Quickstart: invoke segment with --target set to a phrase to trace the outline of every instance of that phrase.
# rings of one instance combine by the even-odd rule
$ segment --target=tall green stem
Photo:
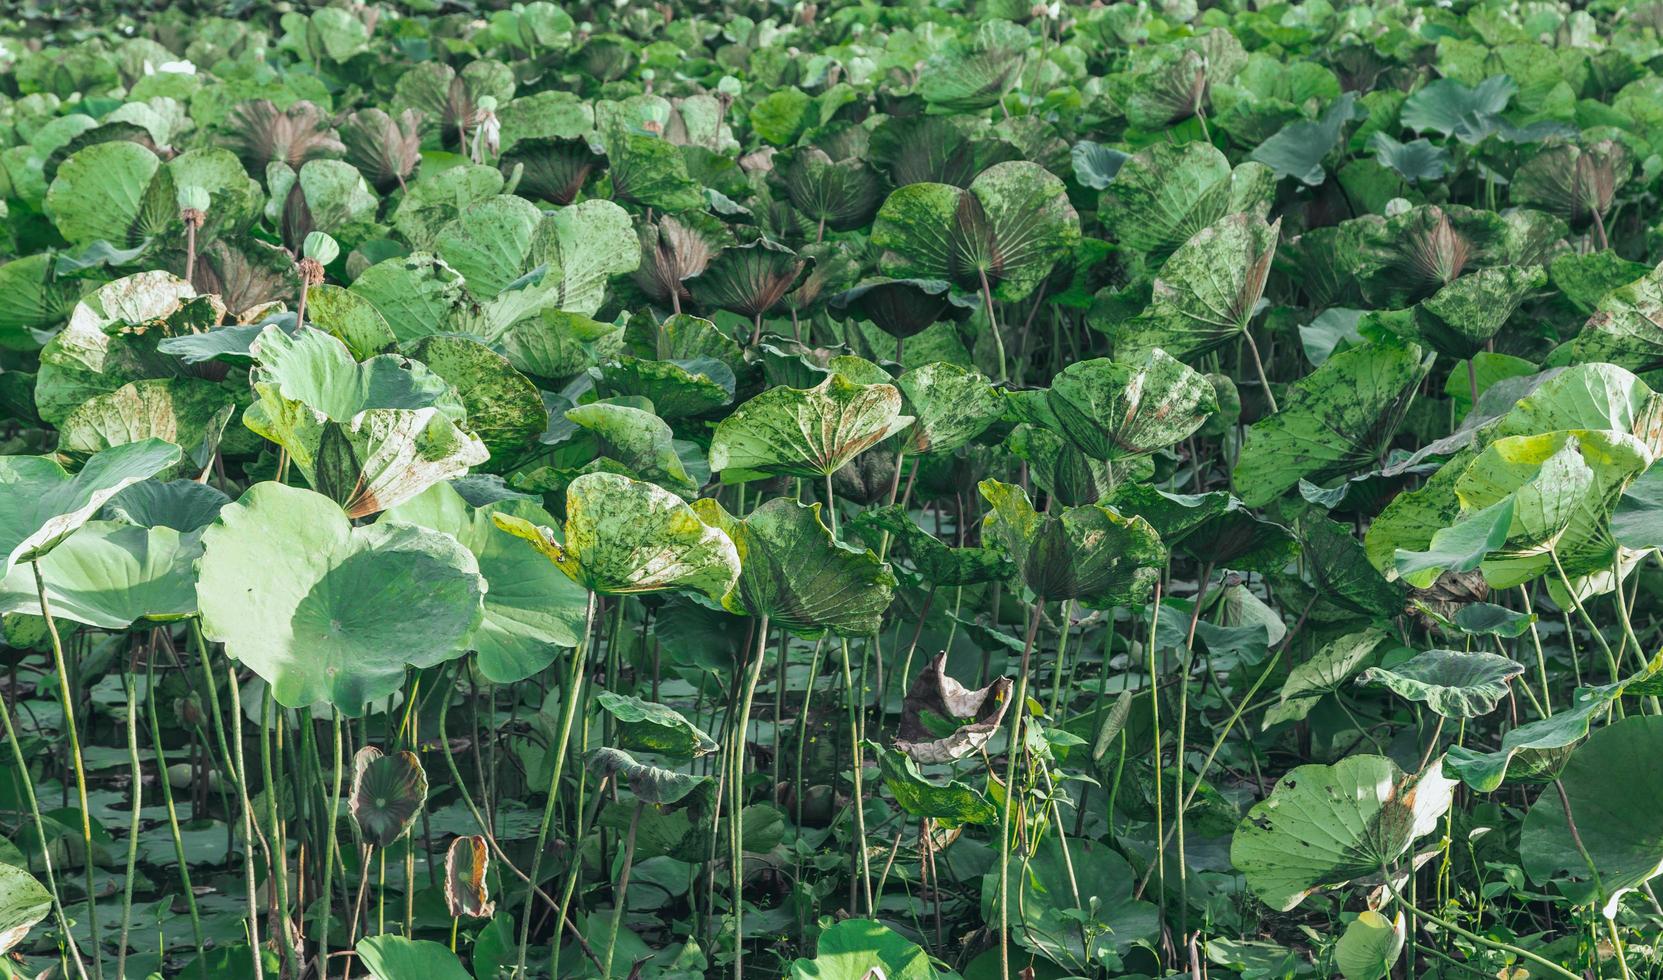
[[[248,923],[254,980],[264,980],[264,968],[259,929],[258,898],[256,885],[254,856],[256,841],[253,808],[247,789],[246,768],[240,731],[241,714],[240,687],[235,666],[227,666],[227,673],[233,713],[231,722],[239,729],[232,740],[240,804],[242,812],[245,837],[244,869],[248,905]]]
[[[207,980],[206,966],[202,959],[205,946],[205,939],[188,865],[161,737],[160,725],[156,705],[154,656],[146,659],[147,693],[146,705],[159,779],[168,816],[169,829],[172,837],[181,887],[191,920],[197,955],[198,974],[203,980]]]
[[[999,925],[1001,980],[1010,980],[1009,945],[1009,860],[1012,847],[1012,830],[1017,762],[1022,753],[1022,723],[1026,710],[1029,667],[1043,609],[1043,602],[1037,599],[1029,612],[1029,620],[1013,698],[1007,709],[1012,715],[1008,739],[1003,806],[1001,813],[999,867]]]
[[[743,827],[745,748],[750,715],[755,692],[763,666],[770,619],[765,613],[756,628],[757,643],[747,675],[737,718],[731,730],[729,751],[730,765],[731,803],[729,815],[731,850],[731,868],[735,945],[734,974],[737,980],[742,977],[743,957],[743,932],[742,928],[744,872]],[[633,825],[632,821],[631,847],[633,843]]]

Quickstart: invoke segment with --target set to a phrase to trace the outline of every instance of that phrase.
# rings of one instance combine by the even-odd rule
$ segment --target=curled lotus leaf
[[[403,751],[389,756],[371,744],[357,750],[353,762],[353,775],[349,801],[349,812],[365,843],[374,847],[386,848],[411,831],[425,806],[429,789],[427,777],[419,758],[413,751]]]
[[[1121,361],[1102,358],[1072,363],[1055,376],[1046,400],[1063,433],[1087,456],[1108,462],[1143,456],[1183,441],[1195,432],[1217,408],[1215,388],[1204,376],[1157,348],[1137,360]]]
[[[866,510],[856,516],[849,526],[859,529],[870,541],[888,532],[892,537],[892,542],[931,587],[953,587],[1006,579],[1015,569],[1006,555],[994,548],[952,547],[921,526],[898,504]]]
[[[902,394],[891,384],[856,384],[833,372],[814,388],[773,387],[739,406],[716,426],[709,453],[711,471],[737,470],[776,475],[823,477],[836,472],[857,456],[910,425],[915,419],[901,414]]]
[[[488,877],[490,852],[486,839],[478,835],[464,835],[454,839],[447,850],[445,861],[445,897],[447,910],[454,919],[463,916],[488,919],[495,915],[496,903],[490,896]]]
[[[123,630],[143,620],[159,622],[179,621],[197,612],[193,563],[202,553],[199,536],[165,527],[148,528],[110,521],[90,521],[39,560],[40,575],[54,617],[106,629]],[[0,612],[39,614],[39,600],[33,571],[18,564],[0,585]]]
[[[749,244],[722,249],[697,275],[689,277],[688,286],[695,300],[703,307],[726,310],[748,317],[760,317],[776,306],[796,285],[811,263],[811,258],[767,238],[759,238]]]
[[[952,779],[945,786],[926,778],[919,770],[913,757],[900,751],[882,750],[877,760],[884,784],[895,797],[897,804],[909,815],[935,821],[945,828],[953,828],[976,824],[996,824],[999,818],[999,810],[987,797],[962,781]]]
[[[33,456],[0,456],[0,487],[5,487],[4,506],[0,508],[0,545],[5,551],[4,573],[9,574],[16,563],[37,560],[90,519],[118,492],[174,466],[182,456],[178,446],[153,438],[112,447],[92,455],[73,477],[54,458]]]
[[[1141,516],[1153,526],[1167,546],[1220,568],[1270,573],[1281,570],[1299,554],[1299,545],[1289,528],[1257,516],[1228,491],[1213,491],[1202,494],[1173,494],[1146,483],[1127,482],[1117,490],[1112,502],[1123,513]]]
[[[1360,330],[1380,329],[1423,343],[1442,354],[1459,359],[1472,357],[1484,348],[1502,329],[1531,292],[1547,283],[1546,274],[1538,267],[1497,266],[1478,270],[1460,277],[1438,289],[1436,293],[1409,309],[1366,314],[1359,325]]]
[[[717,748],[717,744],[706,734],[677,711],[658,703],[609,691],[600,691],[596,698],[597,705],[617,722],[618,747],[630,751],[639,751],[688,759],[709,754]]]
[[[1511,659],[1482,651],[1428,650],[1395,667],[1372,667],[1360,674],[1357,683],[1365,685],[1378,684],[1409,700],[1425,703],[1440,716],[1463,720],[1482,716],[1492,711],[1507,694],[1509,681],[1523,673],[1525,667]]]
[[[707,216],[689,215],[664,215],[640,226],[641,254],[640,264],[632,275],[634,283],[654,302],[671,305],[678,311],[694,298],[685,281],[700,276],[731,236],[726,227]]]
[[[1036,512],[1023,488],[985,479],[978,487],[991,508],[983,522],[984,539],[1001,547],[1012,559],[1024,583],[1041,601],[1080,599],[1097,605],[1133,605],[1146,600],[1166,559],[1166,550],[1153,528],[1142,517],[1127,517],[1110,508],[1094,504],[1068,508],[1057,514]]]
[[[586,138],[539,137],[519,141],[501,157],[500,165],[505,172],[511,172],[517,167],[523,168],[517,190],[534,199],[541,199],[563,206],[572,204],[590,178],[608,169],[608,158],[602,149]]]
[[[1521,165],[1513,175],[1509,198],[1516,204],[1534,206],[1564,219],[1574,227],[1584,227],[1609,212],[1615,196],[1628,182],[1633,174],[1633,155],[1627,146],[1615,140],[1599,140],[1584,147],[1564,142],[1548,146]]]
[[[943,764],[957,761],[980,751],[999,730],[1010,699],[1011,680],[1002,676],[981,689],[970,690],[946,673],[946,656],[943,652],[932,659],[913,682],[903,700],[902,721],[894,747],[915,762],[926,764]]]
[[[1243,873],[1253,894],[1277,911],[1291,911],[1313,892],[1355,881],[1378,882],[1383,868],[1391,868],[1406,857],[1417,839],[1435,830],[1452,802],[1455,781],[1445,777],[1437,760],[1419,775],[1403,773],[1389,757],[1356,754],[1331,765],[1314,764],[1297,767],[1282,778],[1269,796],[1252,808],[1233,834],[1230,856],[1232,864]]]
[[[1495,751],[1481,752],[1466,745],[1453,745],[1446,751],[1445,764],[1447,769],[1474,790],[1486,793],[1493,792],[1507,782],[1546,782],[1556,778],[1568,761],[1575,746],[1588,736],[1591,723],[1606,712],[1614,699],[1623,693],[1623,685],[1579,689],[1571,706],[1561,707],[1550,716],[1522,724],[1507,731]]]
[[[1403,308],[1433,294],[1462,275],[1491,262],[1500,251],[1509,230],[1504,219],[1494,213],[1454,205],[1443,206],[1427,204],[1387,217],[1371,215],[1343,223],[1337,245],[1347,274],[1354,279],[1364,298],[1376,308]]]
[[[1226,155],[1207,141],[1194,141],[1182,144],[1157,142],[1127,159],[1101,197],[1100,212],[1120,243],[1150,254],[1151,259],[1162,259],[1206,228],[1230,214],[1247,213],[1264,218],[1274,197],[1276,177],[1268,167],[1255,162],[1245,162],[1232,169]]]
[[[963,320],[971,314],[971,307],[954,296],[951,282],[939,279],[892,279],[877,277],[864,280],[832,298],[832,307],[848,309],[869,320],[881,330],[900,341],[919,334],[934,324],[946,320]]]
[[[821,149],[811,147],[798,152],[785,173],[785,187],[793,206],[810,220],[826,228],[846,230],[864,225],[878,208],[883,186],[878,176],[859,158],[849,158],[835,161]]]
[[[1407,937],[1406,922],[1401,910],[1390,920],[1378,911],[1364,910],[1347,927],[1334,948],[1335,964],[1344,980],[1381,980],[1388,975],[1400,957]]]
[[[699,592],[718,602],[731,591],[740,574],[740,558],[728,534],[703,522],[690,506],[670,491],[614,473],[587,473],[573,480],[566,490],[566,516],[562,535],[514,515],[492,514],[497,527],[531,543],[573,581],[599,595],[627,595],[682,589]]]
[[[978,371],[947,362],[932,362],[903,373],[896,383],[903,396],[904,408],[914,416],[914,423],[905,433],[907,454],[940,454],[953,452],[977,438],[997,420],[1002,410],[1001,400],[990,380]]]
[[[658,416],[668,422],[707,416],[732,402],[738,384],[732,368],[722,360],[705,356],[682,359],[659,360],[625,355],[600,367],[597,387],[605,395],[617,397],[638,397],[650,402]]]
[[[1570,353],[1582,367],[1594,366],[1590,362],[1607,362],[1632,371],[1651,371],[1663,366],[1663,280],[1663,274],[1654,269],[1635,280],[1610,291],[1599,300],[1593,313],[1571,343]]]
[[[591,751],[588,760],[589,769],[603,776],[612,776],[626,783],[638,801],[657,806],[670,806],[680,802],[709,781],[709,777],[688,774],[639,762],[630,753],[615,748],[603,747]]]

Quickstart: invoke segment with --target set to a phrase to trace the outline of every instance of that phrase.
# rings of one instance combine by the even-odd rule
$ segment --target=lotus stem
[[[638,799],[634,808],[625,841],[621,868],[614,895],[615,906],[605,954],[602,963],[602,978],[610,977],[614,955],[617,935],[621,927],[627,905],[627,893],[635,854],[638,825],[645,803]]]
[[[1013,715],[1008,738],[1004,799],[1001,811],[999,867],[999,938],[1001,980],[1010,980],[1009,939],[1009,861],[1012,844],[1012,828],[1017,762],[1022,753],[1022,721],[1025,714],[1030,661],[1043,611],[1043,600],[1036,600],[1030,610],[1026,636],[1013,698],[1007,710]]]
[[[191,920],[197,955],[198,975],[207,980],[206,965],[201,959],[205,946],[203,929],[191,879],[161,737],[157,708],[153,656],[147,659],[146,669],[147,681],[147,695],[146,706],[149,719],[152,749],[155,754],[160,784],[168,816],[169,829],[173,842],[180,883]]]
[[[125,971],[130,930],[133,888],[136,869],[143,794],[142,787],[143,773],[138,749],[136,692],[131,670],[122,673],[126,712],[125,724],[132,785],[130,804],[131,808],[123,889],[123,903],[117,959],[116,977],[126,977]],[[165,782],[165,769],[162,774]]]
[[[234,740],[235,764],[238,777],[236,781],[243,818],[245,841],[244,867],[248,904],[248,924],[252,958],[252,967],[255,980],[264,980],[264,966],[261,954],[254,855],[256,839],[252,804],[248,795],[246,779],[242,778],[246,771],[240,727],[241,715],[240,686],[234,665],[228,665],[227,672],[233,712],[232,721],[238,729]]]
[[[737,717],[731,729],[729,752],[732,802],[730,809],[731,870],[735,932],[734,976],[741,980],[744,950],[742,929],[744,872],[743,825],[745,750],[751,707],[764,662],[770,618],[764,613],[756,629],[757,643],[752,661],[747,667],[747,676]],[[633,851],[634,823],[632,819],[629,848]],[[628,861],[626,857],[625,881],[627,885]],[[610,970],[610,949],[606,961]]]

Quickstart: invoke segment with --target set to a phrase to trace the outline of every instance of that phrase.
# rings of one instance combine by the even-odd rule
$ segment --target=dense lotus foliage
[[[1138,0],[1120,3],[624,0],[590,5],[484,0],[15,0],[0,9],[0,977],[340,980],[927,980],[1663,978],[1663,218],[1663,4],[1614,0]]]

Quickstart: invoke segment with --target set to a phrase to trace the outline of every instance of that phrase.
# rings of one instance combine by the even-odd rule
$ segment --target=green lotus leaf
[[[1391,170],[1406,181],[1412,182],[1440,180],[1452,167],[1450,151],[1423,138],[1400,142],[1384,131],[1377,131],[1370,137],[1367,147],[1381,166]]]
[[[891,336],[901,340],[917,335],[936,323],[945,320],[964,320],[970,313],[970,308],[955,301],[950,283],[944,280],[906,279],[889,279],[880,277],[865,280],[831,299],[833,307],[851,309]]]
[[[1010,561],[1002,552],[990,548],[952,547],[916,523],[899,504],[862,511],[850,524],[870,540],[885,533],[893,536],[893,542],[932,587],[950,587],[1003,580],[1015,570]]]
[[[93,397],[69,413],[60,424],[59,452],[77,459],[116,446],[154,438],[170,442],[184,450],[198,472],[210,465],[221,434],[233,411],[232,393],[210,382],[181,378],[136,380],[110,393]]]
[[[1275,910],[1289,912],[1315,891],[1357,880],[1378,882],[1383,869],[1390,869],[1407,856],[1415,840],[1435,830],[1452,801],[1455,782],[1442,775],[1441,763],[1435,761],[1420,775],[1404,774],[1391,759],[1373,755],[1355,755],[1331,765],[1301,765],[1282,777],[1268,798],[1253,806],[1233,835],[1230,862],[1245,875],[1251,892]]]
[[[590,200],[546,213],[536,228],[528,261],[547,269],[534,291],[545,296],[560,310],[592,316],[604,302],[608,280],[635,270],[640,262],[639,241],[626,211],[611,201]]]
[[[1600,140],[1586,146],[1564,143],[1547,146],[1515,170],[1509,196],[1516,204],[1536,207],[1562,218],[1574,227],[1583,227],[1610,211],[1614,197],[1628,182],[1633,174],[1632,153],[1626,145],[1615,140]]]
[[[615,748],[603,747],[590,752],[588,766],[602,776],[614,776],[626,781],[631,792],[640,802],[661,806],[670,806],[680,802],[709,781],[709,777],[688,774],[641,763],[627,752]]]
[[[1026,54],[1034,42],[1027,30],[1005,20],[991,20],[978,25],[974,31],[951,38],[943,48],[931,55],[920,73],[916,90],[933,111],[948,113],[972,112],[994,106],[1017,80],[1026,62]]]
[[[807,477],[829,476],[865,451],[907,427],[915,419],[901,415],[902,395],[892,384],[854,384],[833,373],[813,389],[773,387],[742,404],[717,425],[710,447],[710,469],[715,472],[734,470]]]
[[[1621,685],[1578,689],[1572,707],[1562,707],[1550,716],[1513,727],[1503,735],[1498,750],[1483,753],[1465,745],[1453,745],[1446,751],[1445,764],[1449,771],[1473,789],[1485,793],[1494,792],[1507,780],[1515,782],[1545,782],[1557,777],[1571,756],[1571,749],[1586,737],[1593,719],[1604,715],[1614,699],[1624,692]]]
[[[709,754],[717,748],[717,743],[678,712],[661,704],[609,691],[601,691],[596,696],[597,705],[617,722],[617,747],[627,751],[641,751],[687,759]]]
[[[668,425],[653,412],[618,403],[595,402],[571,408],[565,414],[566,419],[592,434],[597,444],[596,454],[619,462],[638,479],[658,484],[689,498],[697,493],[699,485],[688,472],[676,450],[674,434]]]
[[[1275,252],[1281,222],[1267,225],[1260,217],[1246,213],[1230,215],[1200,231],[1170,255],[1153,284],[1150,305],[1143,313],[1127,320],[1100,326],[1111,333],[1117,356],[1131,357],[1159,348],[1186,361],[1239,339],[1256,313]]]
[[[1395,667],[1372,667],[1358,677],[1359,685],[1380,684],[1410,701],[1423,702],[1440,716],[1462,720],[1479,717],[1492,711],[1507,694],[1509,681],[1523,673],[1525,667],[1508,658],[1481,651],[1428,650]]]
[[[1064,183],[1039,165],[1023,161],[1014,161],[989,167],[972,180],[968,189],[933,183],[910,184],[893,191],[878,212],[872,231],[872,244],[885,250],[881,264],[886,275],[950,281],[966,290],[981,289],[984,279],[998,299],[1015,302],[1028,296],[1050,274],[1055,263],[1068,253],[1080,236],[1079,219],[1068,199]]]
[[[597,388],[610,396],[633,396],[648,399],[661,419],[676,421],[708,415],[732,402],[737,384],[733,371],[723,361],[708,357],[698,357],[686,360],[656,360],[626,356],[601,367]]]
[[[995,824],[999,821],[999,812],[992,801],[962,781],[954,780],[943,786],[929,780],[918,769],[913,759],[899,751],[883,750],[878,759],[881,778],[902,810],[911,816],[939,821],[946,828]]]
[[[364,843],[373,847],[386,848],[411,832],[426,803],[429,789],[427,777],[418,755],[410,750],[388,756],[373,745],[365,745],[354,754],[353,776],[349,799],[349,813]]]
[[[685,361],[701,359],[714,359],[727,365],[735,375],[745,369],[744,351],[736,341],[710,320],[688,314],[677,314],[658,322],[652,316],[639,316],[632,318],[628,327],[628,347],[631,354],[639,357]]]
[[[881,180],[860,158],[849,158],[835,161],[822,150],[811,147],[798,152],[785,174],[785,187],[793,206],[809,220],[824,228],[846,230],[866,225],[878,207],[883,190]]]
[[[1663,468],[1652,466],[1630,483],[1624,491],[1611,516],[1611,534],[1619,546],[1639,550],[1663,548]]]
[[[226,311],[216,296],[199,296],[189,284],[167,272],[157,270],[117,279],[89,293],[76,305],[66,326],[41,350],[35,388],[35,403],[41,419],[57,424],[88,398],[117,389],[138,379],[179,376],[185,373],[176,361],[157,352],[163,338],[205,330],[218,324]]]
[[[198,564],[198,598],[204,632],[271,685],[272,695],[286,707],[302,707],[325,701],[350,714],[400,689],[408,666],[431,667],[461,655],[481,620],[484,587],[474,555],[449,535],[405,524],[383,523],[355,528],[337,504],[318,494],[273,483],[259,483],[221,510],[218,521],[203,532],[204,554]]]
[[[8,953],[22,941],[33,927],[45,919],[52,909],[53,901],[52,894],[25,870],[8,864],[0,864],[0,953]]]
[[[1545,792],[1533,804],[1525,820],[1519,844],[1521,863],[1531,879],[1544,885],[1552,880],[1575,904],[1596,904],[1607,918],[1615,917],[1622,896],[1663,872],[1663,781],[1654,762],[1663,751],[1663,718],[1636,716],[1617,721],[1598,731],[1574,751],[1558,780],[1564,794]]]
[[[132,484],[109,499],[99,513],[100,519],[113,520],[145,528],[166,527],[182,532],[195,531],[215,521],[220,508],[230,500],[223,491],[209,485],[186,479],[167,481],[152,479]]]
[[[1634,371],[1651,371],[1663,366],[1663,328],[1658,325],[1663,316],[1663,276],[1652,270],[1634,281],[1613,290],[1600,299],[1593,314],[1571,342],[1570,354],[1578,363],[1606,362]]]
[[[1210,143],[1198,141],[1181,144],[1157,143],[1140,151],[1127,160],[1102,196],[1099,212],[1122,246],[1149,253],[1152,260],[1161,259],[1205,229],[1231,213],[1246,213],[1264,218],[1274,195],[1275,176],[1267,167],[1255,162],[1242,163],[1233,170],[1224,154]]]
[[[1029,475],[1037,487],[1066,506],[1097,503],[1126,477],[1114,465],[1089,457],[1070,440],[1048,427],[1025,423],[1014,428],[1006,441],[1007,448],[1029,465]],[[1148,463],[1146,458],[1137,458],[1134,463]]]
[[[473,980],[456,955],[443,943],[424,940],[411,940],[390,932],[360,939],[355,948],[358,956],[374,980]]]
[[[1281,570],[1299,555],[1299,545],[1287,527],[1255,516],[1226,490],[1194,495],[1172,494],[1147,483],[1127,482],[1118,488],[1112,502],[1124,514],[1141,516],[1151,524],[1166,545],[1216,567],[1269,573]]]
[[[956,762],[982,750],[1000,729],[1009,703],[1012,681],[1004,676],[982,688],[971,691],[946,673],[946,654],[938,654],[920,673],[910,686],[903,700],[902,720],[894,745],[908,760],[926,764],[946,764]]]
[[[1002,413],[1002,403],[990,380],[978,371],[946,362],[933,362],[906,372],[894,383],[903,395],[903,407],[913,415],[915,421],[905,434],[907,454],[943,454],[953,452],[980,436]]]
[[[1334,521],[1318,508],[1303,501],[1283,501],[1281,520],[1292,529],[1301,547],[1301,560],[1298,567],[1274,576],[1278,589],[1287,588],[1294,592],[1310,589],[1312,601],[1339,608],[1347,615],[1361,614],[1377,622],[1391,619],[1402,613],[1406,603],[1405,583],[1388,581],[1379,570],[1362,544],[1358,542],[1351,524]]]
[[[384,512],[377,522],[409,524],[452,536],[473,554],[487,587],[483,603],[483,617],[470,642],[476,654],[479,673],[493,683],[512,684],[536,675],[554,661],[560,649],[577,646],[588,602],[584,591],[540,556],[498,532],[492,515],[503,514],[533,523],[552,523],[553,518],[533,500],[513,499],[470,503],[450,484],[441,483]]]
[[[328,284],[321,284],[308,288],[306,314],[309,323],[343,342],[356,359],[363,360],[394,350],[399,342],[396,334],[374,302],[360,293]]]
[[[139,620],[168,621],[186,618],[196,613],[194,561],[202,553],[196,534],[183,535],[170,528],[147,528],[106,521],[90,521],[38,561],[53,616],[105,629],[124,630]],[[33,571],[16,564],[0,586],[0,611],[39,614],[39,602]]]
[[[869,636],[881,627],[883,614],[890,605],[896,581],[888,566],[869,550],[839,543],[820,517],[820,504],[805,505],[786,498],[770,498],[741,520],[731,517],[712,497],[695,501],[693,509],[707,524],[720,529],[733,541],[742,567],[737,583],[723,603],[734,611],[767,617],[771,623],[805,636],[818,636],[829,630],[838,636]]]
[[[1280,177],[1293,177],[1312,187],[1321,185],[1326,176],[1322,161],[1340,143],[1347,123],[1368,114],[1356,102],[1356,94],[1347,92],[1334,99],[1316,120],[1299,120],[1289,123],[1251,152],[1250,159],[1267,166]]]
[[[176,188],[195,187],[209,193],[210,206],[205,209],[206,219],[198,234],[199,240],[238,235],[260,218],[264,202],[263,193],[258,182],[249,176],[235,154],[225,147],[203,147],[188,150],[169,160],[166,165]]]
[[[1248,506],[1264,506],[1304,479],[1318,481],[1372,467],[1389,445],[1432,361],[1414,344],[1373,344],[1336,353],[1314,372],[1294,383],[1282,400],[1281,411],[1252,425],[1232,477],[1238,492]]]
[[[1381,644],[1388,638],[1382,630],[1368,629],[1346,634],[1325,644],[1313,656],[1292,668],[1283,684],[1276,703],[1268,708],[1262,721],[1262,729],[1268,730],[1276,725],[1304,720],[1324,696],[1338,694],[1352,676],[1364,665],[1378,658]]]
[[[673,213],[698,210],[705,205],[704,189],[690,175],[684,158],[676,146],[661,138],[633,133],[618,133],[608,138],[606,149],[613,192],[618,199],[643,207]]]
[[[512,172],[516,166],[522,168],[517,191],[534,199],[546,200],[561,207],[573,203],[591,177],[608,169],[608,156],[588,139],[580,136],[575,138],[543,137],[520,140],[504,152],[499,164],[505,171]]]
[[[512,367],[508,359],[475,340],[463,337],[425,337],[410,346],[406,352],[455,389],[465,407],[468,426],[481,440],[494,459],[512,455],[532,442],[546,428],[548,416],[538,388]]]
[[[123,139],[88,146],[78,151],[61,165],[47,192],[46,205],[60,234],[71,243],[82,244],[102,239],[124,245],[132,244],[144,237],[135,233],[145,195],[161,164],[155,153],[141,145]]]
[[[567,515],[560,540],[551,529],[511,515],[493,514],[496,526],[527,541],[577,583],[600,595],[626,595],[681,589],[699,592],[719,602],[730,591],[740,574],[740,560],[732,540],[720,530],[704,523],[693,509],[668,490],[612,473],[587,473],[572,481],[566,492]]]
[[[533,238],[544,215],[535,205],[523,198],[507,195],[498,195],[470,204],[455,218],[439,228],[432,244],[439,258],[463,276],[470,294],[482,301],[493,299],[522,274],[527,262]]]
[[[995,164],[1023,159],[1023,153],[1007,140],[980,136],[958,117],[937,115],[887,116],[872,131],[867,157],[875,168],[885,173],[895,187],[922,182],[942,183],[964,188],[980,173]]]
[[[73,477],[50,457],[0,456],[0,486],[7,487],[7,505],[0,513],[0,544],[6,552],[4,571],[8,576],[17,563],[37,560],[93,517],[100,507],[125,488],[174,466],[182,456],[178,447],[158,439],[148,439],[109,448],[90,457]]]
[[[1394,567],[1397,575],[1416,588],[1428,588],[1444,572],[1468,572],[1477,568],[1489,553],[1502,548],[1508,539],[1513,521],[1515,497],[1509,496],[1432,534],[1425,550],[1415,551],[1396,549],[1394,553]]]
[[[1531,291],[1545,284],[1546,278],[1541,269],[1508,266],[1482,269],[1454,280],[1411,309],[1369,314],[1360,325],[1366,333],[1372,324],[1410,340],[1423,342],[1438,352],[1457,359],[1469,358],[1481,351],[1503,328]]]
[[[1497,214],[1454,205],[1439,206],[1427,204],[1387,217],[1369,215],[1342,224],[1335,246],[1342,276],[1354,279],[1356,287],[1371,305],[1377,308],[1404,308],[1433,294],[1462,275],[1488,263],[1500,253],[1508,233],[1508,223]]]
[[[1096,359],[1072,363],[1054,377],[1046,400],[1062,431],[1086,456],[1112,462],[1146,455],[1188,439],[1217,408],[1215,390],[1205,377],[1158,349],[1151,349],[1135,361]]]
[[[496,341],[514,369],[536,379],[567,379],[612,358],[623,348],[624,329],[616,324],[597,321],[586,315],[545,308],[539,314],[512,325]]]
[[[717,254],[700,273],[689,278],[687,284],[695,300],[704,307],[727,310],[751,318],[759,318],[782,300],[796,285],[812,260],[807,256],[766,238],[759,238],[746,245],[726,248]]]
[[[1089,140],[1081,140],[1072,145],[1071,156],[1076,180],[1081,186],[1098,191],[1105,190],[1112,182],[1130,155],[1117,149]]]
[[[355,243],[369,235],[377,214],[380,202],[367,182],[351,164],[338,160],[312,159],[301,165],[298,171],[278,160],[268,165],[266,179],[271,196],[266,205],[266,218],[282,227],[286,244],[296,251],[307,233],[321,230],[346,243]]]
[[[417,251],[430,251],[438,230],[469,205],[502,193],[505,185],[504,176],[496,167],[465,163],[444,169],[424,170],[420,177],[406,189],[392,220],[395,228]],[[402,77],[407,79],[416,73],[412,70]]]
[[[877,970],[889,980],[960,980],[957,974],[938,971],[923,948],[887,927],[871,919],[844,919],[819,934],[816,955],[813,959],[798,958],[791,965],[790,980],[867,980]]]
[[[1140,517],[1125,517],[1112,509],[1092,504],[1068,508],[1059,515],[1036,513],[1022,488],[984,479],[978,488],[991,507],[982,525],[985,539],[998,545],[1011,558],[1028,588],[1042,601],[1082,599],[1097,605],[1133,605],[1145,601],[1166,558],[1166,551],[1152,527]]]
[[[395,355],[380,355],[360,364],[335,337],[305,326],[292,337],[274,326],[265,328],[253,348],[257,363],[253,381],[258,400],[244,414],[245,426],[283,447],[311,486],[340,503],[351,517],[364,516],[408,500],[439,481],[460,475],[489,457],[483,442],[458,424],[467,414],[454,390],[437,374]]]
[[[41,345],[34,332],[51,327],[64,320],[79,298],[84,285],[76,281],[62,279],[54,273],[55,259],[51,254],[43,253],[11,260],[0,266],[0,347],[17,350],[35,350]]]
[[[1500,114],[1518,91],[1518,86],[1508,75],[1496,75],[1485,79],[1475,86],[1470,86],[1455,78],[1444,78],[1431,82],[1409,97],[1402,106],[1400,120],[1403,125],[1418,132],[1436,132],[1444,136],[1454,136],[1465,143],[1477,143],[1499,126]]]
[[[1405,920],[1401,910],[1393,920],[1374,910],[1364,910],[1348,926],[1334,947],[1334,963],[1345,980],[1381,980],[1389,974],[1401,955],[1407,936]]]
[[[1010,876],[1012,940],[1077,975],[1089,974],[1097,963],[1119,971],[1124,953],[1153,941],[1160,931],[1158,907],[1134,897],[1135,876],[1129,863],[1106,844],[1077,837],[1045,836],[1019,874]],[[999,922],[999,875],[997,869],[982,877],[981,911],[985,921]]]
[[[1650,464],[1650,454],[1638,440],[1626,433],[1594,430],[1570,430],[1530,436],[1511,436],[1494,441],[1455,479],[1454,492],[1464,512],[1474,513],[1511,497],[1514,511],[1503,547],[1493,550],[1480,568],[1494,589],[1517,585],[1554,570],[1555,555],[1569,577],[1609,569],[1616,548],[1607,521],[1626,484]]]

